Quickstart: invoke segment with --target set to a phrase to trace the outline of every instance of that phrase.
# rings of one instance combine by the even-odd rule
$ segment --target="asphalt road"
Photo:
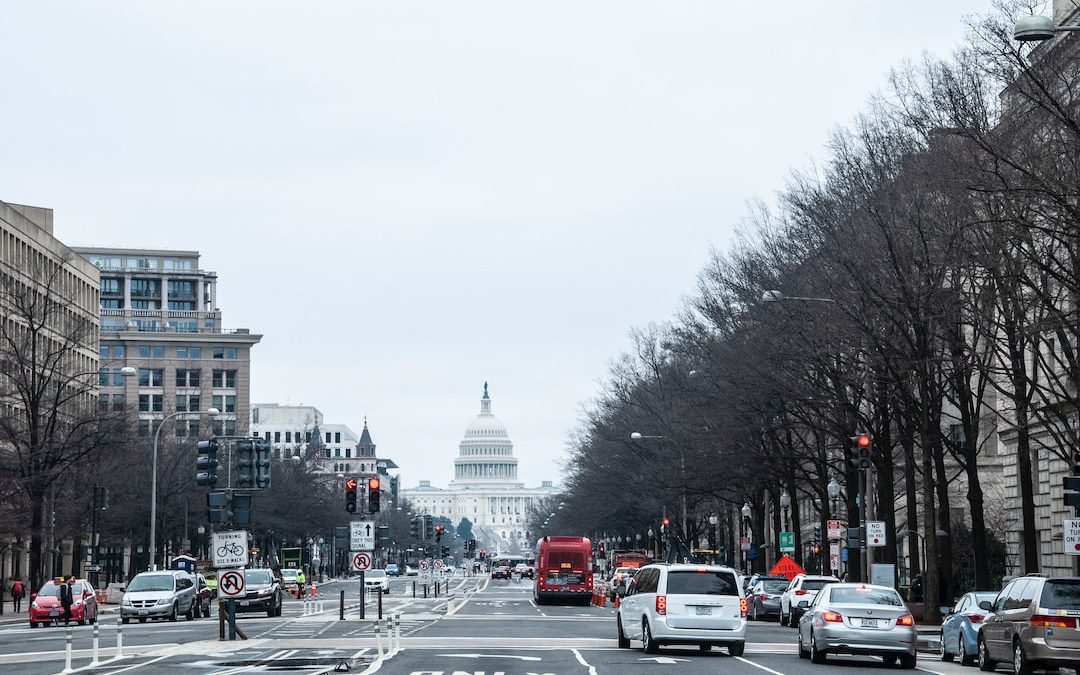
[[[281,618],[268,618],[263,614],[240,615],[239,624],[249,640],[218,641],[218,618],[171,622],[134,623],[118,627],[114,613],[104,612],[100,627],[100,665],[90,667],[93,628],[72,626],[72,671],[97,674],[156,673],[235,675],[242,673],[328,673],[340,666],[341,672],[422,675],[514,675],[692,674],[708,672],[763,675],[834,675],[839,671],[871,673],[889,669],[878,658],[830,656],[828,666],[816,666],[796,656],[795,631],[772,623],[750,623],[745,655],[731,658],[723,648],[701,653],[696,647],[669,647],[654,655],[645,655],[636,641],[629,650],[617,648],[613,607],[534,605],[531,600],[531,582],[456,577],[449,584],[453,596],[447,608],[447,595],[412,598],[412,578],[394,580],[391,594],[383,598],[384,620],[376,623],[376,605],[369,596],[361,620],[358,582],[350,580],[321,584],[322,609],[288,600]],[[0,673],[58,673],[64,670],[66,628],[29,628],[24,618],[16,622],[7,614],[0,623]],[[975,675],[977,669],[941,662],[931,654],[920,654],[919,670],[944,675]],[[390,614],[400,615],[400,644],[387,635]],[[117,629],[122,627],[123,657],[115,659]],[[345,621],[338,620],[340,590],[346,593]]]

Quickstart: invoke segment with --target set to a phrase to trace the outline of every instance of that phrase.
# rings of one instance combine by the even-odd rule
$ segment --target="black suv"
[[[243,612],[266,611],[268,617],[281,616],[283,593],[279,578],[269,569],[249,569],[245,571],[244,596],[236,598],[236,612]]]

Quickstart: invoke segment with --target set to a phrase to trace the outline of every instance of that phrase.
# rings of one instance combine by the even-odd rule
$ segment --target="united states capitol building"
[[[466,427],[455,463],[454,478],[445,489],[432,486],[429,481],[422,480],[417,487],[402,490],[401,495],[409,501],[415,513],[448,518],[455,527],[465,518],[471,522],[478,547],[498,552],[516,552],[533,548],[526,526],[530,507],[557,494],[557,490],[551,481],[543,481],[539,487],[527,488],[518,479],[518,461],[513,454],[513,446],[506,428],[492,413],[492,403],[486,382],[478,416]]]

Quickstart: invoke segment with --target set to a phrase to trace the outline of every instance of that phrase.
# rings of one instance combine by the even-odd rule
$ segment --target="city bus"
[[[533,596],[537,604],[545,604],[550,601],[575,601],[588,606],[592,598],[594,580],[592,564],[592,544],[588,538],[579,536],[546,536],[538,541],[536,557],[536,577]]]

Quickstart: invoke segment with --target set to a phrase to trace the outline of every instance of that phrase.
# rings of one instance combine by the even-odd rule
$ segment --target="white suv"
[[[798,607],[798,603],[803,600],[807,600],[807,606],[811,605],[818,591],[826,585],[840,581],[837,577],[831,576],[798,574],[791,581],[788,587],[780,596],[780,624],[793,627],[798,627],[800,618],[804,611]]]
[[[697,644],[703,652],[715,645],[726,646],[733,657],[744,653],[747,618],[747,603],[737,574],[732,568],[710,565],[678,564],[650,564],[639,569],[629,589],[623,596],[617,612],[618,646],[629,649],[631,639],[641,639],[645,653],[656,653],[662,645]]]

